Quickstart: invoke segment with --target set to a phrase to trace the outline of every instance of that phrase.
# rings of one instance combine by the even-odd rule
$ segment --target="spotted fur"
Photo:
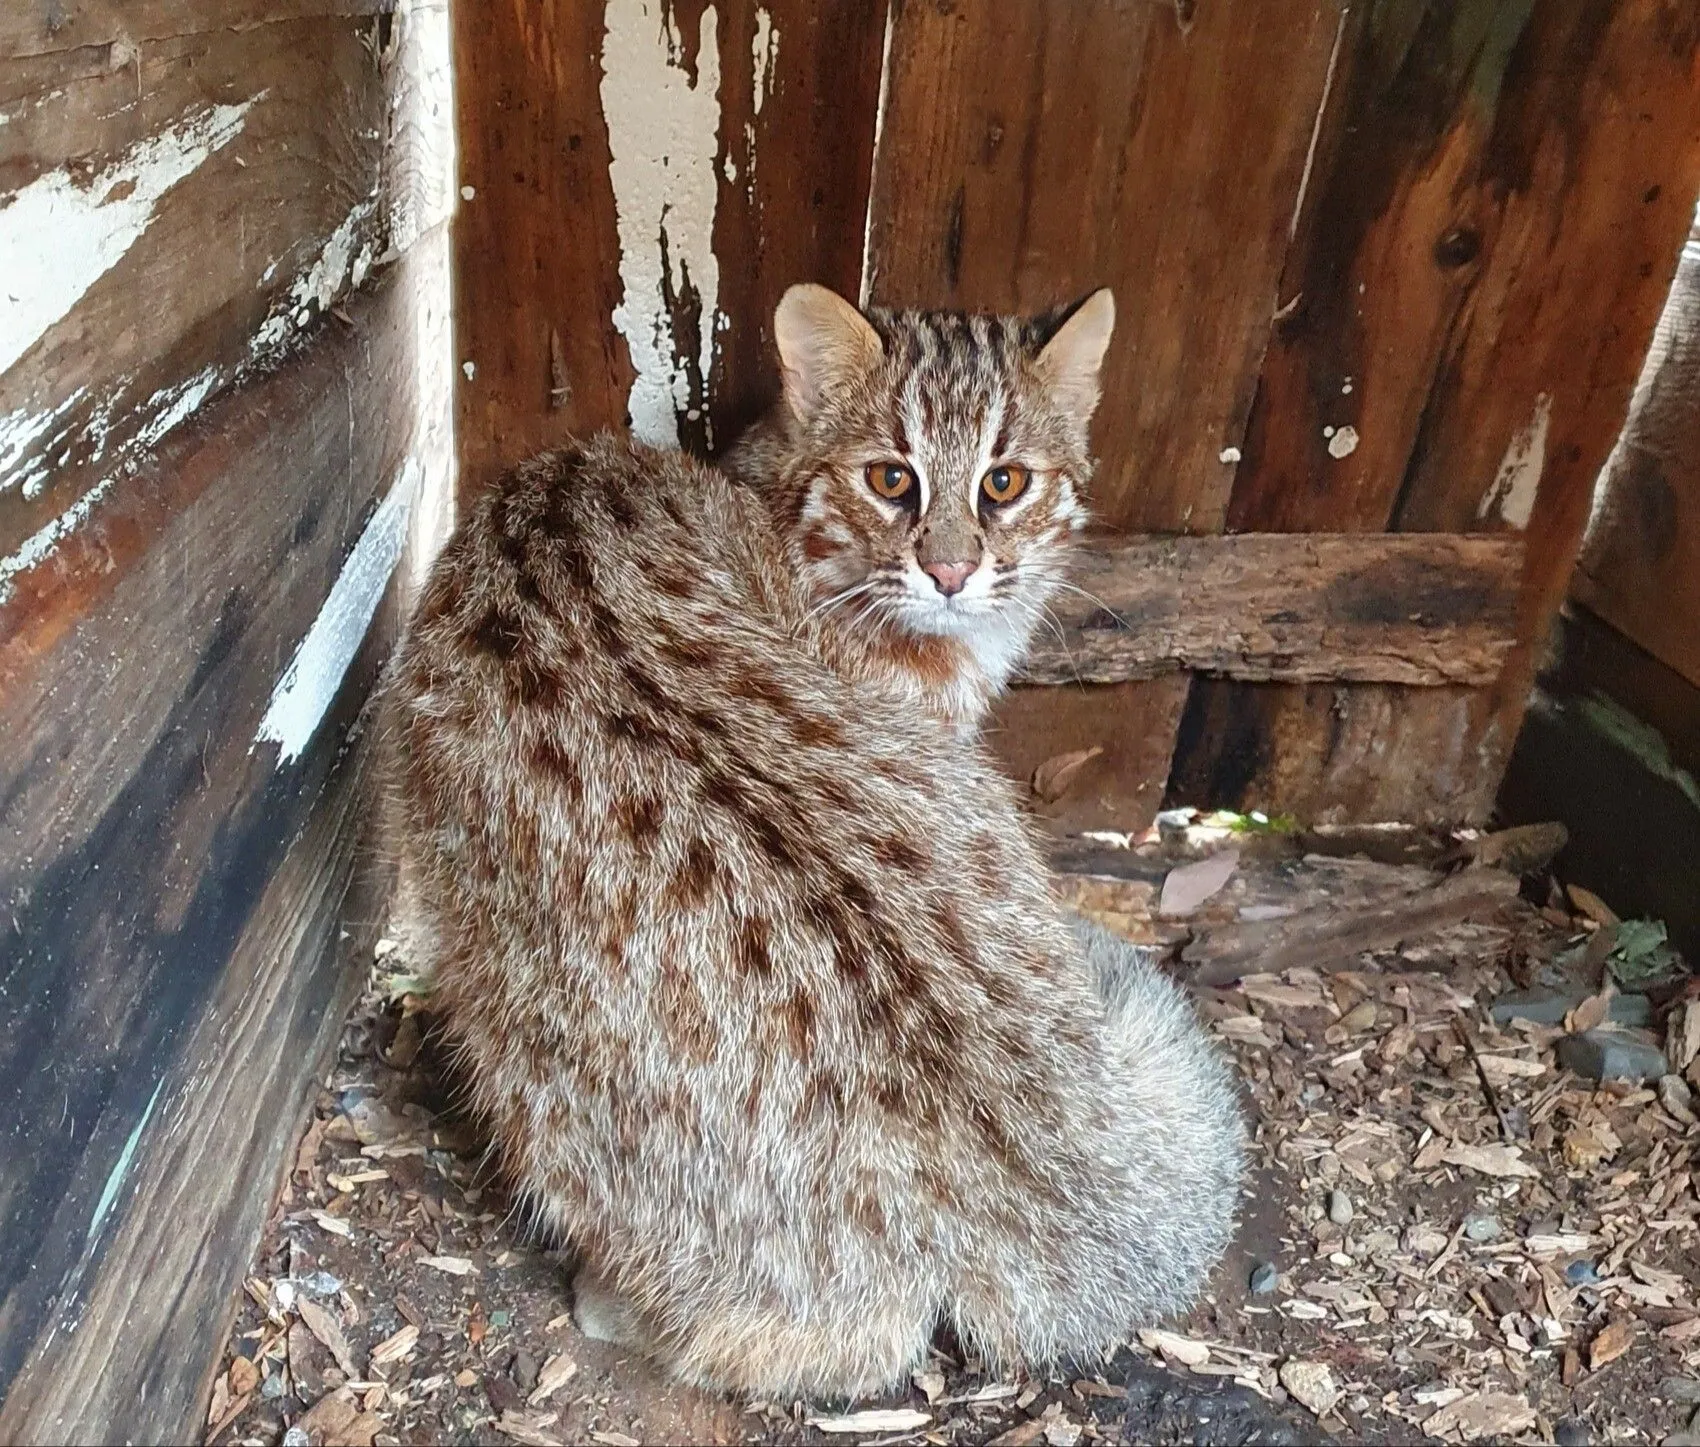
[[[1012,788],[945,710],[922,707],[858,612],[820,607],[821,584],[773,521],[769,495],[690,460],[605,437],[522,465],[479,500],[436,563],[392,677],[402,838],[436,954],[437,987],[474,1101],[490,1124],[502,1163],[544,1224],[583,1254],[578,1310],[586,1328],[636,1339],[686,1381],[771,1396],[863,1394],[901,1381],[941,1320],[994,1359],[1041,1359],[1105,1349],[1137,1324],[1189,1304],[1228,1237],[1239,1168],[1240,1133],[1231,1081],[1180,994],[1124,945],[1064,917]],[[808,497],[826,454],[802,447],[778,486]],[[1025,446],[1057,446],[1061,429],[1011,415]],[[920,450],[943,492],[963,476]],[[1043,505],[1058,527],[1069,496],[1059,484]],[[886,336],[946,333],[936,318]]]

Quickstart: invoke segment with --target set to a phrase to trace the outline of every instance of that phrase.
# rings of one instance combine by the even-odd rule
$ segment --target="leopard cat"
[[[774,318],[784,388],[777,415],[730,459],[729,472],[605,434],[521,464],[478,499],[441,555],[417,604],[390,683],[401,842],[420,899],[445,1026],[504,1168],[542,1226],[577,1248],[576,1311],[585,1331],[639,1345],[685,1382],[772,1398],[861,1396],[903,1381],[942,1324],[994,1362],[1089,1356],[1194,1300],[1231,1233],[1243,1138],[1233,1082],[1185,999],[1133,949],[1062,910],[1017,795],[974,728],[1011,673],[1085,519],[1089,425],[1114,314],[1108,291],[1040,320],[857,309],[819,286],[788,291]]]

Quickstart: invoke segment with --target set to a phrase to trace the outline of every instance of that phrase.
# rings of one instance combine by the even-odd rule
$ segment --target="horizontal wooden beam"
[[[1513,644],[1524,545],[1521,536],[1413,534],[1330,535],[1297,533],[1095,540],[1070,575],[1073,586],[1050,605],[1057,630],[1041,629],[1018,681],[1026,684],[1120,683],[1186,670],[1250,681],[1311,683],[1374,682],[1422,686],[1492,684]]]

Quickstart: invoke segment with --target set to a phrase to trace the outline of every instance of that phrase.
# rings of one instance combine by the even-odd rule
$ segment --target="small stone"
[[[1593,1439],[1588,1424],[1582,1419],[1575,1417],[1560,1418],[1554,1426],[1554,1440],[1558,1447],[1589,1447]]]
[[[1554,990],[1536,989],[1510,992],[1497,998],[1491,1007],[1491,1014],[1495,1023],[1502,1026],[1515,1019],[1523,1019],[1535,1024],[1561,1025],[1568,1013],[1590,997],[1586,989]],[[1651,1018],[1651,1002],[1647,996],[1639,994],[1616,994],[1609,1001],[1607,1019],[1610,1023],[1633,1027],[1646,1026]]]
[[[265,1377],[260,1386],[260,1393],[263,1400],[272,1401],[278,1400],[284,1395],[285,1387],[282,1373],[274,1373]]]
[[[1465,1236],[1472,1242],[1480,1244],[1491,1242],[1500,1238],[1503,1233],[1503,1228],[1496,1217],[1485,1213],[1477,1213],[1465,1219],[1464,1226]]]
[[[536,1388],[540,1374],[541,1368],[536,1358],[528,1352],[520,1351],[515,1355],[510,1371],[514,1381],[523,1391],[530,1392]]]
[[[1560,1064],[1582,1077],[1595,1080],[1624,1079],[1636,1081],[1657,1080],[1667,1074],[1667,1065],[1662,1051],[1647,1032],[1600,1028],[1562,1038],[1555,1047]]]
[[[1328,1203],[1328,1214],[1330,1221],[1339,1226],[1347,1225],[1353,1220],[1354,1212],[1352,1203],[1346,1192],[1337,1188],[1330,1191]]]
[[[1696,1125],[1693,1093],[1689,1085],[1679,1075],[1667,1074],[1660,1079],[1658,1090],[1660,1100],[1666,1111],[1682,1125]]]
[[[1255,1295],[1270,1295],[1276,1290],[1279,1279],[1279,1269],[1272,1263],[1265,1262],[1257,1266],[1251,1274],[1249,1283],[1251,1292]]]
[[[1290,1360],[1280,1367],[1278,1375],[1281,1384],[1291,1396],[1318,1417],[1325,1415],[1339,1400],[1342,1394],[1329,1367],[1325,1364]]]
[[[1593,1263],[1586,1260],[1572,1261],[1565,1269],[1564,1275],[1567,1282],[1572,1285],[1596,1285],[1600,1279]]]
[[[298,1425],[287,1429],[282,1438],[282,1447],[311,1447],[311,1439],[307,1430]]]
[[[1700,1379],[1677,1376],[1668,1376],[1661,1382],[1659,1395],[1671,1402],[1700,1405]]]

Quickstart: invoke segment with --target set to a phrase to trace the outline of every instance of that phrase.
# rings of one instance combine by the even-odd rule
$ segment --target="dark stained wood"
[[[1700,687],[1700,233],[1698,229],[1687,247],[1650,361],[1663,358],[1644,380],[1620,446],[1602,482],[1597,517],[1592,523],[1571,588],[1572,595],[1686,680]]]
[[[869,281],[874,302],[1037,311],[1108,283],[1119,307],[1095,438],[1103,462],[1093,492],[1099,519],[1112,530],[1213,532],[1220,528],[1234,471],[1221,452],[1242,442],[1304,165],[1338,27],[1339,7],[1327,0],[1230,0],[1198,8],[1186,34],[1169,6],[1084,1],[987,9],[952,3],[894,5],[886,110],[875,166]],[[1103,746],[1051,814],[1064,827],[1140,825],[1155,807],[1186,685],[1174,678],[1033,698],[1017,690],[1000,709],[999,751],[1022,774],[1056,751]]]
[[[369,41],[371,20],[333,17],[281,21],[252,28],[162,36],[114,69],[103,46],[0,67],[0,108],[12,117],[0,130],[0,207],[19,189],[60,175],[95,188],[158,137],[193,128],[220,107],[248,107],[233,135],[161,195],[139,237],[0,378],[0,414],[15,432],[29,418],[52,419],[34,440],[0,463],[0,560],[10,556],[95,487],[121,474],[184,409],[286,351],[344,289],[362,248],[368,263],[386,247],[381,189],[390,116]],[[321,259],[328,239],[352,217],[341,274],[304,304],[291,293]],[[97,221],[78,221],[60,243],[75,251]],[[135,181],[118,180],[114,200]]]
[[[1230,527],[1441,531],[1528,526],[1530,541],[1515,651],[1495,688],[1481,694],[1437,690],[1406,697],[1377,686],[1298,691],[1200,680],[1187,709],[1168,795],[1172,801],[1283,808],[1316,818],[1480,818],[1485,815],[1527,692],[1533,650],[1556,606],[1580,535],[1589,488],[1619,426],[1700,186],[1700,87],[1695,84],[1696,17],[1661,0],[1443,5],[1411,0],[1360,11],[1337,93],[1342,116],[1324,125],[1313,196],[1282,291],[1295,304],[1270,354],[1229,516]],[[1502,497],[1525,439],[1544,439],[1516,496]],[[1358,445],[1343,458],[1329,452],[1323,429],[1353,426]]]
[[[292,1110],[314,1071],[349,982],[329,960],[368,795],[350,733],[398,613],[391,604],[303,755],[288,764],[255,734],[271,693],[378,502],[416,446],[416,316],[411,289],[395,285],[351,303],[349,317],[277,374],[212,405],[102,507],[77,536],[84,549],[33,575],[8,620],[52,614],[52,626],[9,635],[9,671],[0,711],[0,883],[12,910],[0,950],[0,1088],[12,1106],[0,1179],[0,1430],[5,1440],[191,1439],[206,1365],[192,1330],[217,1328],[252,1246]]]
[[[621,251],[602,97],[604,6],[583,0],[548,0],[529,6],[460,5],[454,9],[461,179],[474,190],[455,222],[457,348],[473,375],[459,379],[458,424],[463,493],[532,452],[597,428],[624,425],[634,371],[625,340],[610,319],[622,300]],[[737,0],[714,6],[719,85],[713,246],[719,265],[718,314],[704,315],[704,297],[687,284],[671,299],[669,343],[677,357],[690,360],[692,402],[678,411],[681,442],[700,451],[727,440],[773,392],[770,313],[787,284],[820,280],[854,297],[859,284],[883,33],[883,8],[849,3]],[[685,0],[664,10],[680,41],[673,63],[691,87],[708,83],[699,48],[705,0]],[[715,358],[708,378],[695,375],[702,329],[715,326]],[[772,47],[755,56],[759,13]],[[762,105],[754,105],[759,67]]]
[[[180,0],[11,0],[0,14],[0,60],[62,55],[72,50],[113,45],[135,46],[219,30],[238,30],[295,19],[339,15],[369,15],[394,11],[396,0],[199,0],[191,6]]]
[[[1070,573],[1081,591],[1065,593],[1049,606],[1057,631],[1041,631],[1020,674],[1023,683],[1106,683],[1156,677],[1181,669],[1244,680],[1393,682],[1411,686],[1486,685],[1495,679],[1512,644],[1523,549],[1521,537],[1417,535],[1244,534],[1201,538],[1105,540],[1090,549]]]

